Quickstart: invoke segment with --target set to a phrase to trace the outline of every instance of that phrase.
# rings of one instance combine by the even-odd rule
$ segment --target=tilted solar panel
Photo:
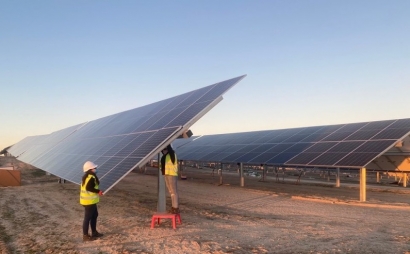
[[[179,158],[185,160],[210,161],[230,163],[236,163],[265,164],[285,166],[332,167],[358,168],[363,167],[392,147],[397,142],[410,134],[410,119],[391,120],[322,126],[276,130],[212,135],[205,135],[177,148]]]
[[[222,100],[222,95],[247,75],[243,75],[164,100],[141,107],[105,117],[39,137],[29,137],[14,145],[9,151],[13,156],[21,155],[18,159],[74,183],[80,184],[83,175],[82,166],[88,160],[92,161],[98,165],[98,174],[101,181],[101,189],[107,192],[127,174],[135,168],[143,165],[164,147],[189,128],[194,123],[214,106]]]
[[[33,162],[37,160],[47,153],[48,151],[52,149],[57,145],[68,137],[73,133],[83,126],[86,123],[81,124],[66,128],[52,133],[44,136],[44,138],[40,140],[21,155],[19,156],[19,160],[23,161],[30,164],[34,165]]]
[[[36,136],[29,136],[20,141],[9,148],[8,151],[9,153],[14,155],[15,156],[20,156],[26,151],[34,147],[38,144],[42,142],[41,141],[47,137],[47,135],[40,135]]]

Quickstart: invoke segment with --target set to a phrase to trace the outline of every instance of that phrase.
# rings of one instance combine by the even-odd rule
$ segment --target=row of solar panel
[[[410,134],[410,119],[400,119],[383,121],[356,123],[340,125],[322,126],[278,130],[212,135],[207,135],[190,139],[191,142],[181,145],[179,140],[174,141],[174,146],[178,147],[177,151],[179,158],[184,160],[225,162],[234,163],[238,162],[256,164],[265,164],[299,166],[334,167],[363,167],[391,147],[399,140]]]
[[[178,136],[185,125],[192,125],[198,116],[202,116],[216,103],[222,99],[222,94],[246,76],[241,76],[222,82],[218,83],[142,107],[101,118],[87,123],[77,125],[46,135],[28,137],[11,147],[8,152],[18,157],[18,159],[65,179],[75,183],[80,183],[82,174],[82,165],[85,161],[90,160],[99,165],[99,176],[102,181],[102,189],[107,190],[133,169],[142,163],[146,159],[159,151],[160,147],[170,142]]]

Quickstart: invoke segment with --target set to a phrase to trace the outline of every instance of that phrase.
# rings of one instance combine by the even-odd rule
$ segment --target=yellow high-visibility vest
[[[86,187],[91,178],[94,182],[95,181],[95,177],[94,176],[90,174],[86,179],[84,184],[82,186],[81,184],[80,200],[80,204],[83,205],[88,205],[97,204],[99,201],[99,197],[98,193],[90,192],[86,190]],[[97,183],[96,182],[95,189],[99,189],[99,187]]]
[[[165,175],[178,176],[178,163],[176,153],[175,156],[175,163],[172,163],[171,157],[168,153],[165,158]]]

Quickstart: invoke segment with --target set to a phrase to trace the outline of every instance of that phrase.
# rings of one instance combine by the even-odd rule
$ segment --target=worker
[[[83,166],[83,170],[84,174],[82,178],[81,186],[80,199],[80,203],[85,209],[83,224],[83,241],[92,241],[98,238],[103,236],[103,234],[99,233],[96,228],[97,226],[97,220],[98,214],[97,203],[99,203],[99,197],[103,195],[103,191],[99,189],[99,180],[96,174],[97,172],[97,165],[90,161],[86,161]],[[91,226],[91,235],[88,233]]]
[[[171,197],[172,206],[169,212],[175,214],[180,214],[179,205],[179,199],[177,187],[178,173],[178,165],[177,156],[171,145],[169,145],[161,151],[163,155],[160,160],[161,164],[160,164],[162,175],[164,175],[166,185],[168,190]]]

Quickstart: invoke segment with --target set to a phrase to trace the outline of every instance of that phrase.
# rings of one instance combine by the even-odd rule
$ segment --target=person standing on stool
[[[177,156],[171,145],[169,145],[162,150],[162,155],[160,164],[162,175],[164,175],[165,182],[168,190],[171,197],[172,206],[169,212],[173,214],[180,214],[179,205],[179,197],[177,189],[178,171],[178,165]]]
[[[97,203],[99,203],[99,196],[103,196],[103,192],[99,188],[99,180],[96,174],[97,170],[97,165],[90,161],[86,161],[83,167],[84,174],[82,178],[80,197],[80,203],[85,209],[83,224],[83,241],[92,241],[99,237],[103,236],[103,234],[99,233],[96,228],[97,224],[98,211],[97,208]],[[91,226],[91,235],[88,234],[89,228]]]

